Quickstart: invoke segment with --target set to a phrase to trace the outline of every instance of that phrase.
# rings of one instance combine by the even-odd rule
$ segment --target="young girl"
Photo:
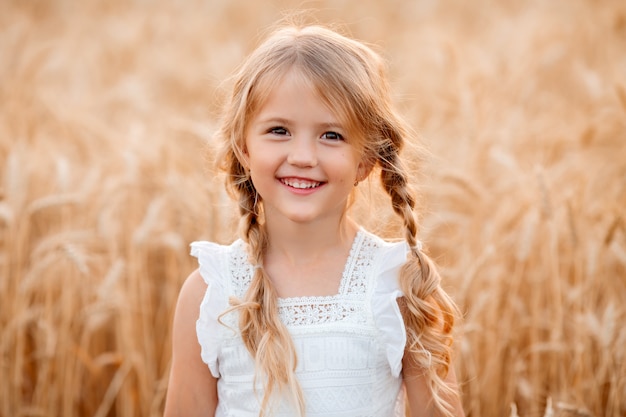
[[[227,185],[239,202],[242,237],[227,247],[209,242],[192,243],[192,254],[198,258],[200,267],[184,282],[174,318],[173,359],[165,410],[165,416],[355,416],[387,417],[403,415],[405,396],[412,416],[463,416],[451,359],[455,306],[440,287],[440,279],[430,259],[419,248],[413,198],[399,154],[408,133],[392,108],[382,59],[368,47],[328,29],[315,26],[280,28],[252,53],[236,75],[230,104],[226,108],[218,135],[225,145],[218,159],[227,176]],[[389,243],[363,229],[347,214],[355,188],[374,171],[380,172],[381,182],[405,228],[404,241]]]

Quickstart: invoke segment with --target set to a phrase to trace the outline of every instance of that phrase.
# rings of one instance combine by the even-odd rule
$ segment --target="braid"
[[[262,266],[267,243],[267,236],[263,225],[258,222],[259,208],[258,195],[249,177],[235,185],[239,190],[239,204],[241,215],[241,233],[250,248],[250,263],[256,267],[250,285],[242,301],[232,297],[230,301],[232,306],[227,312],[239,310],[239,325],[243,342],[255,361],[257,368],[254,386],[256,386],[256,379],[260,374],[264,379],[264,394],[261,406],[261,417],[272,409],[272,393],[287,388],[300,415],[304,415],[305,408],[303,395],[295,374],[297,359],[295,347],[287,329],[279,318],[277,296],[272,283]]]
[[[399,159],[398,137],[391,135],[380,148],[379,161],[381,168],[381,179],[384,189],[391,198],[393,210],[402,218],[405,229],[405,238],[411,249],[411,257],[401,269],[399,280],[404,296],[400,301],[407,334],[406,350],[412,363],[421,368],[428,379],[435,404],[445,415],[452,415],[449,399],[458,395],[455,389],[444,382],[452,359],[452,331],[456,309],[454,303],[442,289],[440,285],[441,278],[431,259],[421,251],[416,237],[418,227],[414,212],[415,200],[408,184],[408,176]]]
[[[386,140],[382,146],[379,155],[379,162],[381,166],[381,181],[385,190],[391,198],[392,207],[395,213],[403,219],[403,223],[406,230],[406,234],[405,238],[411,247],[416,246],[417,224],[413,214],[413,210],[415,206],[415,200],[408,187],[408,181],[406,172],[401,167],[401,162],[399,158],[399,146],[394,143],[390,140]]]

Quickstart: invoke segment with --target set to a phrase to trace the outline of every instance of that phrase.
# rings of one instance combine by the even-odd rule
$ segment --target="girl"
[[[367,46],[327,29],[315,26],[301,28],[289,27],[278,30],[252,53],[236,75],[230,104],[226,108],[218,135],[225,145],[218,159],[227,176],[227,186],[239,203],[241,218],[241,238],[227,247],[209,242],[192,243],[192,254],[198,257],[200,268],[189,276],[182,288],[174,319],[173,359],[165,409],[166,416],[357,416],[386,417],[403,415],[405,395],[412,416],[463,416],[451,360],[452,330],[456,308],[440,286],[440,279],[430,259],[420,249],[414,212],[415,201],[398,155],[408,132],[392,109],[382,59]],[[380,173],[383,189],[389,194],[394,211],[402,218],[405,230],[404,241],[389,243],[363,229],[347,214],[354,188],[375,170]]]

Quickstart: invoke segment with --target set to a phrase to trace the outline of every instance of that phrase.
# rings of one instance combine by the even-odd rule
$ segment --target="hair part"
[[[373,49],[362,43],[320,26],[289,26],[277,30],[251,54],[235,74],[231,100],[225,107],[217,137],[223,141],[223,147],[218,156],[219,167],[226,173],[226,187],[239,203],[241,237],[248,244],[250,261],[256,268],[250,286],[243,300],[231,300],[231,310],[239,311],[239,325],[244,343],[257,364],[257,376],[262,377],[265,386],[261,416],[272,409],[272,394],[288,390],[299,413],[304,416],[305,405],[302,392],[295,375],[297,360],[295,347],[287,329],[279,318],[276,292],[262,265],[269,240],[263,223],[263,204],[246,169],[246,129],[272,90],[289,70],[298,71],[320,97],[340,118],[350,132],[351,144],[362,152],[363,160],[371,166],[379,165],[382,186],[390,197],[393,210],[403,221],[406,241],[413,249],[400,274],[400,286],[405,295],[401,302],[407,334],[407,352],[425,372],[437,407],[446,415],[452,415],[446,400],[454,392],[444,381],[451,363],[452,328],[456,311],[454,304],[441,289],[439,276],[431,260],[416,247],[418,226],[414,211],[416,200],[409,184],[407,171],[399,157],[410,130],[393,110],[384,61]]]

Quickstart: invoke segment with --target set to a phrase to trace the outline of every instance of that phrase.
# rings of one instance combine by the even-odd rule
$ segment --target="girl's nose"
[[[313,167],[317,165],[317,152],[315,139],[311,139],[302,137],[300,138],[293,138],[290,142],[290,147],[287,162],[292,165],[300,167]]]

